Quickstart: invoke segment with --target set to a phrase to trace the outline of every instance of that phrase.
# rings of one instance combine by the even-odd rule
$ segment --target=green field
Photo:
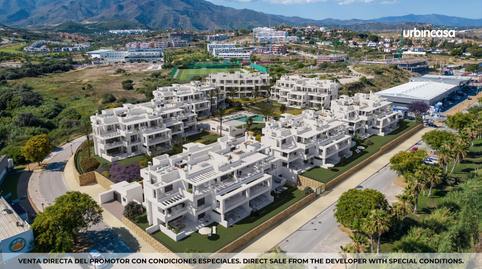
[[[198,76],[203,77],[208,75],[212,73],[228,72],[233,71],[237,71],[240,69],[238,68],[203,68],[199,69],[178,69],[178,71],[175,77],[177,79],[181,81],[189,81]]]
[[[155,232],[152,236],[172,251],[178,253],[196,252],[197,253],[210,253],[215,252],[254,228],[286,209],[291,205],[305,197],[304,192],[295,188],[290,188],[279,195],[274,202],[270,204],[256,213],[242,220],[236,224],[228,228],[225,228],[220,225],[217,226],[217,237],[209,239],[207,236],[200,235],[199,233],[194,233],[182,240],[176,242],[160,231]],[[147,228],[149,226],[147,222],[137,223],[137,225],[143,229]]]
[[[14,44],[3,45],[5,46],[0,46],[0,52],[15,54],[19,54],[23,53],[23,47],[25,47],[25,43],[12,43]]]
[[[364,140],[362,144],[365,148],[362,152],[358,153],[354,152],[352,156],[348,159],[344,159],[338,164],[334,168],[328,169],[323,168],[319,167],[314,168],[302,174],[302,175],[313,179],[323,183],[326,183],[332,180],[336,177],[375,153],[384,145],[391,141],[397,137],[402,133],[412,128],[416,125],[416,121],[402,121],[399,128],[390,134],[385,136],[373,136],[365,140]]]

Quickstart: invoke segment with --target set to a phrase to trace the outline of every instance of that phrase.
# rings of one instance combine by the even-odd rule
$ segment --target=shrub
[[[107,93],[102,96],[102,104],[112,103],[116,101],[117,100],[115,96],[114,95],[110,93]]]
[[[314,190],[310,187],[305,187],[304,190],[303,189],[305,195],[310,195],[308,194],[314,193]]]
[[[135,217],[135,222],[138,223],[147,223],[148,221],[147,219],[147,215],[146,214],[142,214],[142,215]]]
[[[111,176],[110,179],[115,183],[123,181],[126,181],[131,182],[140,178],[140,166],[137,164],[126,165],[122,165],[116,162],[114,162],[111,167],[109,171]]]
[[[98,160],[94,158],[91,157],[91,158],[82,159],[81,162],[81,168],[85,174],[87,172],[93,171],[98,168],[100,164]]]
[[[123,215],[127,218],[131,220],[136,220],[136,218],[144,213],[144,209],[142,205],[136,202],[132,201],[131,200],[124,208]]]

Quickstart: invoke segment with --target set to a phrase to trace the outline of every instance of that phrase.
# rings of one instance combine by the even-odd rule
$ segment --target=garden
[[[416,126],[418,122],[405,120],[399,123],[399,128],[388,135],[384,136],[372,136],[364,140],[358,141],[357,146],[362,146],[366,149],[364,149],[358,153],[354,152],[352,156],[343,160],[332,168],[328,169],[317,167],[307,171],[301,175],[306,177],[311,178],[322,183],[327,183],[351,168],[359,163],[363,160],[371,156],[377,152],[380,148],[388,143],[405,132]]]
[[[276,196],[274,202],[232,226],[227,228],[217,224],[217,236],[208,238],[196,232],[184,239],[176,242],[159,231],[151,235],[157,240],[172,251],[176,253],[212,253],[217,251],[240,237],[269,219],[276,215],[303,198],[307,193],[294,187],[290,187],[285,191]],[[143,230],[149,226],[146,215],[143,215],[132,220]]]

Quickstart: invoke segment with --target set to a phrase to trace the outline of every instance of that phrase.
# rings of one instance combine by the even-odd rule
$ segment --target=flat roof
[[[2,197],[0,197],[0,241],[4,240],[24,232],[30,230],[30,226],[22,219],[20,217],[13,209],[7,201]]]
[[[380,91],[375,94],[385,97],[397,97],[414,99],[421,100],[425,100],[429,101],[453,89],[456,85],[438,82],[428,81],[412,81],[407,83],[397,86],[381,91]]]

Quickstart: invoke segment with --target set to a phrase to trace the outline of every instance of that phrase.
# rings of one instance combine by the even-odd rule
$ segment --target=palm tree
[[[413,204],[414,202],[413,212],[416,213],[417,211],[418,199],[420,194],[425,188],[427,184],[426,185],[425,179],[422,174],[421,176],[418,170],[414,173],[409,173],[404,177],[407,179],[408,183],[406,190],[413,196]]]
[[[380,209],[373,209],[365,220],[368,227],[370,227],[370,230],[375,232],[377,235],[377,248],[376,253],[378,254],[380,251],[381,239],[381,235],[389,230],[390,226],[390,217],[388,213],[384,210]]]
[[[447,175],[449,164],[452,158],[452,153],[450,148],[449,145],[445,144],[443,144],[439,150],[438,149],[437,153],[439,160],[439,164],[443,169],[444,167],[444,171]]]
[[[374,236],[377,232],[375,228],[370,222],[366,221],[362,224],[361,231],[364,233],[368,236],[370,243],[370,252],[373,253],[374,251],[374,242],[373,240]]]
[[[456,166],[461,160],[465,158],[467,153],[469,149],[469,143],[464,139],[460,136],[458,136],[455,143],[454,144],[453,143],[451,148],[453,155],[454,162],[450,172],[450,174],[452,174]]]
[[[419,175],[425,179],[423,180],[429,184],[429,190],[428,194],[429,198],[432,194],[433,185],[438,184],[442,181],[443,175],[442,170],[441,168],[437,166],[427,165],[422,165],[419,169]]]
[[[250,116],[247,118],[246,125],[246,131],[250,132],[248,131],[250,131],[253,124],[253,118],[254,117]]]

